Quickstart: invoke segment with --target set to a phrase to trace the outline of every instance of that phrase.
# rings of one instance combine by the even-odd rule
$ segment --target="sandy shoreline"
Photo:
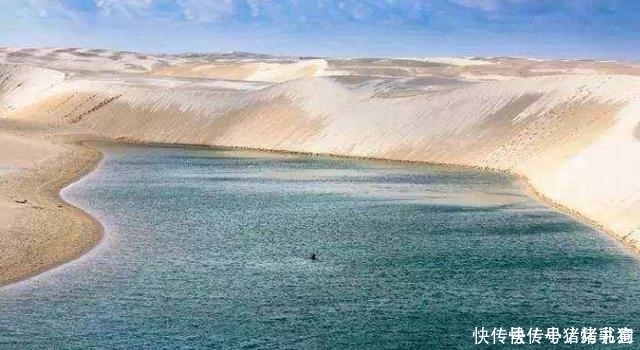
[[[84,140],[90,140],[94,137],[87,135],[50,135],[36,128],[20,134],[21,139],[38,139],[44,137],[49,144],[61,147],[46,147],[45,150],[54,148],[49,158],[42,162],[4,174],[0,179],[0,201],[3,211],[0,217],[3,223],[0,229],[0,287],[27,279],[82,256],[100,242],[103,234],[102,224],[83,210],[64,201],[60,196],[60,190],[93,170],[103,155],[100,152],[83,144]]]

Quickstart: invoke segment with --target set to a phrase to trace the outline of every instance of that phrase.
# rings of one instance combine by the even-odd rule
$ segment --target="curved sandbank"
[[[0,124],[0,141],[3,147],[3,151],[21,158],[16,160],[22,162],[29,159],[36,161],[24,163],[0,175],[0,257],[0,286],[18,282],[80,257],[96,245],[102,239],[103,227],[98,221],[81,209],[73,206],[61,199],[59,194],[60,190],[91,171],[101,158],[101,152],[81,144],[83,140],[92,138],[90,136],[53,134],[41,127],[32,125],[17,125],[4,122]],[[25,143],[34,146],[28,150],[21,150]]]

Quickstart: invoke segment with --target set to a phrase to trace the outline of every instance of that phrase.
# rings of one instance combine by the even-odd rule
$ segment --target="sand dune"
[[[44,69],[25,65],[5,64],[0,70],[0,101],[0,116],[19,109],[39,99],[39,93],[45,92],[63,81],[65,77],[64,73],[49,69]]]
[[[52,70],[12,64],[1,65],[0,105],[4,116],[14,121],[74,128],[96,135],[138,142],[158,142],[229,146],[455,164],[506,170],[525,177],[539,193],[569,210],[593,220],[629,246],[640,249],[640,95],[640,70],[636,65],[624,63],[537,61],[518,59],[484,59],[475,64],[469,59],[461,61],[433,60],[304,60],[280,62],[239,59],[213,62],[209,59],[198,58],[199,62],[183,62],[134,75],[127,73],[98,75],[94,72],[68,75]],[[505,79],[468,79],[469,74],[476,76],[497,76]],[[203,78],[259,81],[263,83],[230,82]]]
[[[157,68],[151,72],[156,75],[165,76],[219,79],[270,82],[281,82],[293,79],[342,74],[338,71],[328,71],[328,65],[327,61],[320,59],[307,60],[291,62],[220,62],[201,64],[203,63],[191,63],[183,65],[177,65]]]

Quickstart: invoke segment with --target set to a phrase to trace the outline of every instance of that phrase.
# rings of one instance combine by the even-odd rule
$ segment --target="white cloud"
[[[211,1],[189,0],[178,0],[177,3],[180,7],[184,18],[190,21],[203,23],[206,22],[215,22],[220,20],[227,16],[232,14],[233,10],[233,4],[232,0],[217,0]]]
[[[3,12],[12,13],[18,17],[27,19],[40,18],[73,18],[77,15],[75,12],[66,8],[63,4],[58,1],[44,0],[29,0],[25,1],[13,0],[4,0],[0,2],[0,8]]]
[[[498,0],[449,0],[449,2],[467,8],[479,10],[487,12],[491,12],[497,10],[500,4]]]
[[[150,8],[154,0],[94,0],[97,8],[99,9],[101,13],[109,16],[112,15],[122,15],[127,18],[131,18],[137,15],[143,14],[144,12]]]

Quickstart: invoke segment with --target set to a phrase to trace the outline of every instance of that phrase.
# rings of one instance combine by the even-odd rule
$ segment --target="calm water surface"
[[[98,218],[106,227],[105,242],[79,260],[22,283],[0,289],[0,349],[364,349],[419,348],[428,349],[479,348],[472,337],[473,327],[631,327],[640,332],[640,261],[609,238],[527,197],[516,180],[504,175],[468,170],[315,157],[214,150],[100,145],[107,155],[96,171],[63,191],[63,196]],[[597,345],[589,349],[613,349],[617,346]],[[309,256],[315,252],[320,260],[312,263]]]

